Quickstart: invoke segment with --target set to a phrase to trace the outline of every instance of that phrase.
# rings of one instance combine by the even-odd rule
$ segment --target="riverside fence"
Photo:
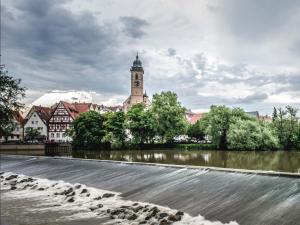
[[[72,148],[71,144],[67,143],[47,143],[45,144],[0,144],[0,154],[11,155],[23,155],[42,156],[71,156],[72,154]]]

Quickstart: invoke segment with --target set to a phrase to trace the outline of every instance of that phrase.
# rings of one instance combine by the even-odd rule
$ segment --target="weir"
[[[148,202],[180,210],[195,216],[199,214],[210,220],[218,220],[222,222],[236,221],[242,225],[276,225],[281,224],[294,225],[300,222],[300,177],[271,176],[246,173],[230,172],[191,168],[179,168],[160,166],[154,166],[137,164],[115,163],[93,160],[87,160],[22,156],[5,156],[1,155],[1,171],[8,171],[53,180],[61,180],[72,183],[81,183],[98,188],[122,193],[123,198],[130,200]]]

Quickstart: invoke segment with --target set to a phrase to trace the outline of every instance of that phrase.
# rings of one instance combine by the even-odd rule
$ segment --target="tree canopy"
[[[121,147],[124,145],[125,140],[127,136],[126,134],[125,125],[126,117],[124,112],[109,112],[104,115],[104,127],[106,132],[105,136],[105,140]]]
[[[7,71],[3,71],[3,69],[0,69],[0,133],[5,133],[10,132],[14,129],[13,114],[14,111],[19,111],[22,107],[23,109],[23,105],[20,101],[25,95],[25,88],[21,86],[21,81],[20,79],[16,79],[8,75]]]
[[[187,128],[187,123],[185,115],[186,109],[182,107],[180,102],[178,101],[177,94],[169,91],[167,92],[162,92],[159,94],[154,94],[151,107],[151,110],[155,118],[157,125],[157,133],[161,138],[162,142],[172,142],[175,136],[180,135],[185,133]]]
[[[130,110],[127,113],[127,127],[129,130],[133,138],[134,143],[135,143],[139,144],[152,142],[154,137],[155,137],[157,129],[157,123],[153,114],[152,111],[145,109],[145,106],[142,104],[137,104],[133,106],[132,106]]]
[[[83,113],[72,122],[72,127],[70,132],[69,133],[73,139],[73,144],[77,147],[84,147],[97,148],[101,147],[104,135],[105,135],[104,122],[104,116],[97,112],[93,111],[88,111],[90,112]]]

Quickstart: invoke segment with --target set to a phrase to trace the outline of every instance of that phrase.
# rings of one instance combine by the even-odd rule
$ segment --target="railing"
[[[71,156],[72,154],[72,148],[71,144],[66,144],[52,143],[49,143],[45,144],[45,155],[48,156]]]

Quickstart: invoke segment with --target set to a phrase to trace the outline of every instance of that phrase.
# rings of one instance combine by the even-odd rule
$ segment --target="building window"
[[[66,134],[65,136],[65,133],[62,133],[62,137],[65,138]]]
[[[59,138],[60,138],[60,133],[56,133],[56,137]]]
[[[135,74],[135,78],[137,81],[138,77],[138,74]]]
[[[51,133],[51,137],[54,138],[54,133]]]
[[[33,116],[36,117],[35,113]]]
[[[30,123],[34,124],[34,121],[33,121]]]
[[[38,121],[35,121],[36,124],[38,124]]]

